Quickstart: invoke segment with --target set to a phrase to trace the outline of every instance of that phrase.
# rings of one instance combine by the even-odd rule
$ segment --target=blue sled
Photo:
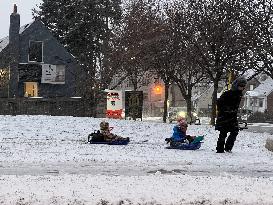
[[[198,142],[198,143],[182,144],[181,144],[177,146],[169,146],[165,148],[167,149],[172,149],[187,150],[196,150],[200,148],[202,143],[203,142]]]
[[[204,136],[197,136],[194,140],[194,141],[188,144],[184,143],[176,143],[178,144],[174,143],[172,146],[172,142],[170,146],[166,147],[168,149],[172,149],[189,150],[196,150],[200,148],[202,143],[204,143],[200,141],[204,140]],[[169,138],[165,139],[165,141],[170,142],[170,139],[172,138]]]
[[[115,145],[127,145],[130,141],[128,137],[127,139],[121,140],[109,141],[111,142],[105,141],[89,141],[90,144],[100,144]]]

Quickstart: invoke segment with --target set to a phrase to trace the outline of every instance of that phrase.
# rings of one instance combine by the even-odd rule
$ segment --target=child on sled
[[[171,138],[169,138],[170,145],[173,146],[178,146],[184,143],[188,144],[194,141],[195,137],[196,136],[187,135],[186,133],[188,125],[185,119],[183,118],[179,118],[177,119],[177,123],[174,127],[173,130],[173,134]]]
[[[111,134],[111,129],[112,131],[113,127],[110,127],[108,122],[104,121],[103,120],[100,124],[100,132],[103,136],[104,137],[104,141],[110,141],[108,142],[112,141],[125,140],[129,140],[129,138],[124,138],[119,136],[112,133]]]

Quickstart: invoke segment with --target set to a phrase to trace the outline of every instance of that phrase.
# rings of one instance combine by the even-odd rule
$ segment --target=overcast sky
[[[18,10],[19,15],[20,13],[21,21],[21,26],[25,24],[30,23],[32,20],[32,13],[31,9],[35,7],[36,7],[37,3],[38,5],[43,1],[41,0],[0,0],[0,39],[6,36],[8,36],[9,26],[9,22],[10,14],[12,13],[14,4],[17,4]]]

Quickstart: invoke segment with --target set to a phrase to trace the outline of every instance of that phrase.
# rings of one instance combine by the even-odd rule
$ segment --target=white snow
[[[0,39],[0,53],[9,43],[9,37],[5,37],[5,38]]]
[[[231,204],[250,205],[259,204],[273,205],[273,154],[264,147],[267,137],[273,137],[266,133],[255,133],[240,131],[232,153],[216,154],[215,149],[218,133],[210,125],[189,125],[188,134],[197,135],[205,134],[205,140],[200,149],[195,151],[175,150],[165,149],[166,145],[164,139],[171,136],[173,124],[167,124],[152,120],[146,121],[111,120],[107,119],[114,128],[113,133],[126,137],[130,137],[131,141],[127,146],[93,145],[86,143],[88,134],[99,128],[99,123],[102,119],[70,117],[36,116],[0,116],[0,204],[42,204],[163,204]]]
[[[252,91],[247,91],[245,95],[248,96],[255,97],[259,97],[268,96],[273,90],[273,82],[272,78],[269,77],[264,81],[256,88]]]

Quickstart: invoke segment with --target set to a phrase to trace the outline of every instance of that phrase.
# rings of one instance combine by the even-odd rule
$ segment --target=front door
[[[27,97],[38,97],[38,86],[37,82],[25,82],[24,85],[24,96]]]

